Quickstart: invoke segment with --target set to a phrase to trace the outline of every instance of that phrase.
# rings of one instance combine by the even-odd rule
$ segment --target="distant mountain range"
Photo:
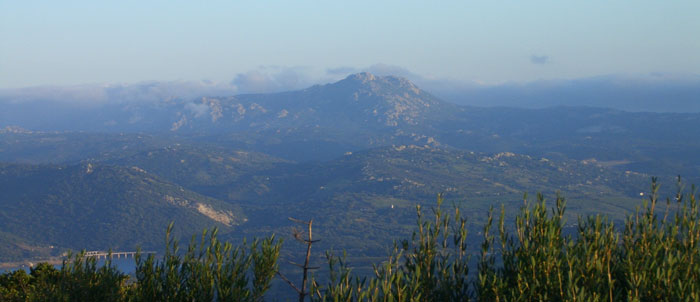
[[[602,212],[620,220],[641,199],[653,174],[662,177],[664,194],[673,191],[672,179],[680,173],[690,182],[700,183],[700,113],[637,113],[589,107],[558,107],[539,109],[466,107],[444,102],[404,78],[359,73],[338,82],[291,92],[173,99],[142,103],[119,103],[79,107],[57,104],[31,111],[40,103],[0,105],[11,110],[0,112],[0,215],[0,246],[6,248],[5,259],[48,253],[47,245],[71,249],[146,246],[158,247],[165,226],[174,219],[180,235],[201,231],[203,227],[218,226],[227,238],[287,232],[289,216],[317,220],[324,247],[354,248],[371,255],[397,235],[406,235],[414,221],[414,204],[430,205],[437,193],[444,192],[450,202],[466,209],[477,223],[491,205],[503,203],[511,213],[521,206],[523,192],[544,192],[550,197],[560,192],[570,199],[571,214]]]
[[[329,160],[347,152],[388,145],[424,145],[450,147],[482,152],[513,152],[538,156],[625,162],[627,168],[643,172],[681,174],[693,177],[700,174],[700,162],[692,155],[700,151],[700,113],[634,113],[608,109],[577,107],[560,107],[535,109],[465,107],[442,101],[402,78],[361,73],[332,84],[314,86],[303,90],[271,94],[255,94],[226,97],[203,97],[192,100],[166,100],[158,102],[115,104],[76,109],[69,114],[63,115],[66,109],[57,109],[52,116],[44,116],[27,108],[16,116],[6,110],[2,119],[7,125],[42,131],[66,130],[91,132],[156,134],[240,149],[253,150],[296,161]],[[17,132],[19,128],[7,128],[4,132]]]

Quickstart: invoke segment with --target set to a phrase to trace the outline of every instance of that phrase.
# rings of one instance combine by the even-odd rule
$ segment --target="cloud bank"
[[[181,81],[159,82],[154,81],[130,84],[91,84],[72,86],[44,86],[15,89],[0,89],[0,102],[11,103],[34,102],[52,102],[80,106],[97,106],[107,104],[134,103],[168,101],[176,99],[187,100],[206,95],[210,96],[229,95],[236,94],[236,87],[226,84],[203,81]]]
[[[309,68],[299,67],[264,66],[254,70],[237,74],[230,84],[237,88],[238,93],[266,93],[279,92],[300,89],[310,86],[317,83],[318,79],[314,78],[313,74]]]
[[[318,84],[332,83],[357,72],[369,72],[379,76],[393,75],[407,78],[421,88],[445,100],[464,105],[483,106],[506,106],[536,108],[555,106],[584,106],[607,107],[632,111],[700,112],[700,100],[696,99],[700,92],[700,75],[657,73],[642,75],[611,75],[569,80],[551,80],[526,83],[509,83],[494,85],[484,85],[480,83],[422,76],[400,66],[380,63],[361,68],[349,66],[341,66],[319,70],[309,67],[263,66],[256,69],[236,74],[230,82],[192,81],[146,82],[131,84],[84,85],[61,87],[50,86],[0,90],[0,105],[9,104],[48,102],[86,108],[108,104],[131,104],[179,101],[193,101],[187,108],[198,116],[206,115],[206,108],[195,101],[202,96],[221,97],[250,93],[270,93],[302,89]],[[533,64],[549,64],[550,58],[545,55],[533,55],[530,59]]]

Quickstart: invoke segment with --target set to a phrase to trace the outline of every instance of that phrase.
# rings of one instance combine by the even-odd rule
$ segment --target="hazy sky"
[[[492,83],[595,76],[603,74],[700,73],[700,1],[434,1],[124,1],[20,1],[0,0],[0,89],[39,85],[72,85],[84,83],[190,80],[206,80],[229,83],[242,73],[268,69],[296,70],[319,78],[326,74],[364,68],[378,63],[399,66],[425,77]]]

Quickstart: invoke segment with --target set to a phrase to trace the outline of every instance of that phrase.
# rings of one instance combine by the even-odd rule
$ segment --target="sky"
[[[277,85],[331,80],[351,72],[380,67],[388,67],[420,75],[424,78],[490,84],[590,77],[613,74],[700,74],[700,1],[447,1],[158,1],[20,1],[0,0],[0,89],[48,85],[76,85],[92,83],[130,83],[148,81],[195,81],[231,85],[273,76]]]

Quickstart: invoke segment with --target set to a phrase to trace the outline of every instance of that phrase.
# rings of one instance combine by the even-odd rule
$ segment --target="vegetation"
[[[31,269],[29,273],[23,270],[18,270],[0,275],[0,301],[118,301],[127,296],[127,284],[128,276],[123,274],[107,260],[106,264],[98,267],[96,258],[86,258],[83,253],[67,256],[59,270],[47,263],[41,263]]]
[[[449,215],[442,208],[443,198],[439,194],[437,206],[427,215],[419,205],[416,230],[411,238],[396,243],[388,260],[374,266],[374,275],[362,276],[354,273],[346,258],[327,253],[330,276],[326,279],[312,278],[307,296],[302,285],[300,298],[315,301],[656,301],[697,301],[700,296],[700,208],[694,187],[687,195],[679,185],[678,193],[664,202],[656,197],[659,188],[654,178],[649,198],[621,226],[600,215],[579,218],[574,230],[569,231],[565,221],[566,201],[558,195],[550,212],[541,193],[533,203],[526,198],[513,226],[506,225],[505,207],[498,216],[491,210],[480,235],[482,239],[479,252],[470,254],[466,219],[458,209]],[[279,267],[277,263],[281,243],[273,237],[234,247],[218,240],[216,230],[202,233],[198,244],[193,236],[186,252],[180,254],[177,241],[170,236],[171,224],[166,235],[166,251],[161,259],[138,257],[135,278],[130,282],[109,264],[98,268],[93,259],[85,259],[80,255],[66,261],[60,270],[43,264],[27,273],[21,270],[0,275],[0,301],[45,300],[164,301],[261,301]]]
[[[109,247],[127,251],[140,244],[144,249],[163,251],[161,229],[171,221],[177,221],[174,233],[182,239],[204,228],[218,227],[220,238],[227,241],[284,233],[288,227],[287,216],[313,219],[324,241],[313,247],[322,249],[346,249],[353,257],[385,256],[392,241],[410,236],[415,220],[414,205],[419,202],[433,203],[434,192],[446,192],[447,203],[454,202],[464,209],[468,208],[469,228],[473,234],[485,221],[485,213],[492,204],[504,203],[510,219],[517,211],[523,191],[531,190],[550,195],[559,190],[569,198],[569,220],[576,220],[575,215],[603,212],[621,221],[639,200],[639,189],[649,181],[647,176],[606,169],[594,163],[566,160],[547,160],[509,153],[489,154],[429,147],[405,146],[386,147],[357,152],[323,163],[289,163],[253,152],[229,151],[182,144],[126,155],[122,159],[67,165],[0,164],[0,252],[0,261],[15,261],[59,255],[67,249],[105,250]],[[220,213],[230,213],[233,218],[228,225],[203,214],[197,204],[207,205]],[[472,240],[471,248],[478,246],[478,240]],[[368,262],[365,270],[372,270]]]
[[[375,267],[375,275],[366,279],[353,276],[351,270],[341,258],[329,255],[331,278],[327,285],[321,286],[316,282],[314,301],[462,301],[471,299],[478,301],[697,301],[700,297],[700,247],[699,207],[694,187],[690,194],[684,195],[679,192],[672,201],[667,198],[665,210],[659,214],[658,187],[654,179],[652,186],[652,195],[634,215],[629,216],[621,234],[613,223],[600,215],[580,218],[575,234],[564,235],[565,200],[558,196],[552,211],[548,212],[543,195],[538,195],[536,203],[530,205],[527,200],[516,219],[514,230],[509,230],[505,224],[503,207],[495,229],[493,211],[489,212],[488,221],[483,230],[483,240],[477,261],[476,274],[469,280],[469,260],[464,244],[466,237],[465,221],[458,210],[453,217],[444,214],[440,208],[441,198],[439,198],[433,221],[423,220],[419,207],[418,230],[410,241],[403,241],[386,263]]]
[[[178,221],[174,232],[178,236],[214,226],[221,228],[222,232],[232,230],[246,218],[240,207],[190,191],[138,169],[87,163],[69,166],[6,164],[0,164],[0,222],[0,252],[9,246],[20,252],[0,254],[0,261],[11,261],[36,256],[57,256],[67,249],[80,250],[84,248],[92,250],[105,250],[109,248],[133,250],[135,246],[140,245],[150,250],[156,247],[162,248],[162,235],[160,230],[171,221]]]
[[[269,289],[272,279],[278,271],[277,261],[282,243],[273,237],[262,240],[256,240],[248,247],[245,242],[241,245],[235,247],[229,243],[222,243],[217,238],[217,230],[202,233],[200,243],[196,244],[194,236],[184,256],[179,254],[178,242],[170,236],[172,223],[166,233],[166,250],[161,261],[157,261],[152,254],[146,259],[137,256],[136,281],[129,289],[128,300],[143,301],[262,301],[264,293]]]
[[[173,227],[171,223],[166,232],[166,252],[159,261],[151,254],[146,259],[137,254],[136,259],[137,264],[135,277],[131,278],[121,272],[108,259],[105,265],[98,267],[95,257],[85,257],[84,253],[68,256],[61,268],[57,269],[46,263],[39,264],[28,273],[23,270],[18,270],[0,275],[0,301],[257,301],[261,301],[278,269],[277,261],[282,243],[273,237],[254,241],[249,247],[245,242],[238,246],[220,242],[217,238],[217,230],[203,232],[199,244],[193,238],[184,254],[179,253],[178,242],[171,235]]]

